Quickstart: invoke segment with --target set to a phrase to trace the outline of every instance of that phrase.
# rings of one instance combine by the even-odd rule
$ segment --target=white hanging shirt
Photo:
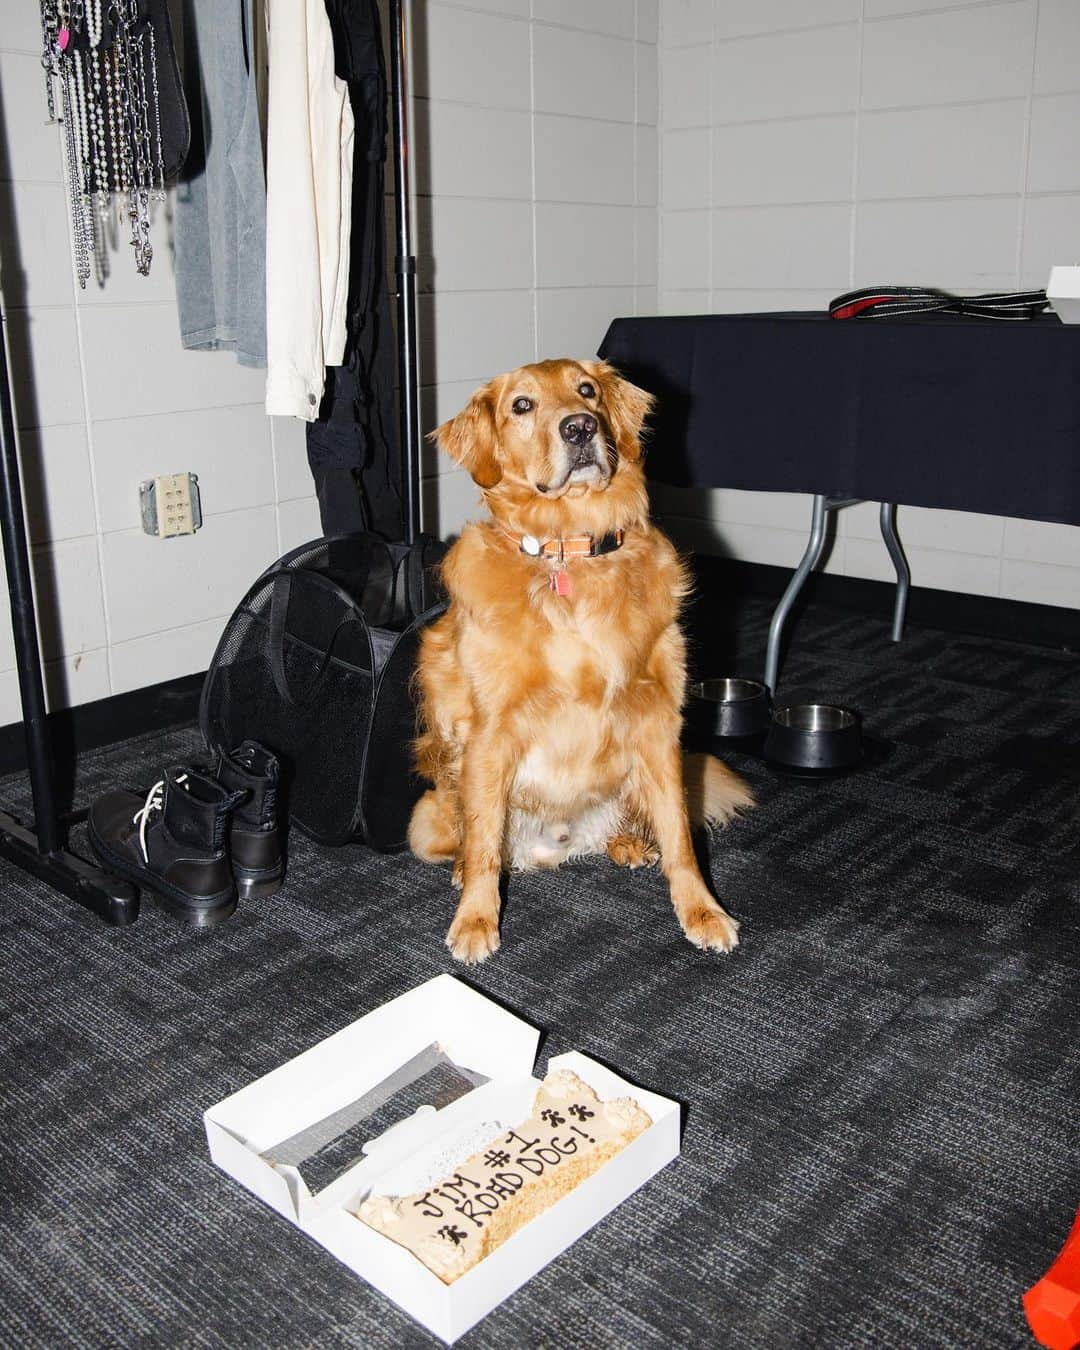
[[[335,76],[332,32],[323,0],[270,0],[266,7],[269,38],[269,84],[267,126],[267,192],[266,251],[267,353],[266,413],[315,421],[325,382],[325,367],[342,363],[344,355],[349,262],[354,124],[346,83]]]

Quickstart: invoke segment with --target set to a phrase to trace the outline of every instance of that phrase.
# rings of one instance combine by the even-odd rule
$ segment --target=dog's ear
[[[603,361],[586,360],[580,364],[600,387],[604,405],[619,454],[629,459],[638,459],[641,453],[640,437],[645,418],[655,405],[655,397],[625,380],[614,367]]]
[[[466,469],[479,487],[486,489],[495,486],[502,477],[495,417],[496,399],[496,383],[492,382],[478,389],[462,411],[430,434],[429,438],[437,442],[445,452]]]

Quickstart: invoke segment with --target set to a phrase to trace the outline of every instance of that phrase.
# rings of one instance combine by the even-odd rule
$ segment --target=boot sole
[[[92,849],[108,871],[131,881],[141,889],[153,894],[171,914],[192,926],[203,928],[213,927],[233,914],[237,906],[237,892],[232,890],[204,899],[194,899],[115,852],[97,834],[88,821],[88,839]]]
[[[284,875],[282,871],[271,877],[246,876],[234,873],[238,892],[240,899],[245,901],[273,896],[279,891],[283,883]]]

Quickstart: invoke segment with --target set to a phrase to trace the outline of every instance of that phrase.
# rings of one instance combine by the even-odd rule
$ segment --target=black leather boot
[[[247,794],[234,813],[230,827],[229,844],[233,871],[240,897],[246,899],[274,895],[280,888],[284,874],[282,835],[278,825],[277,799],[280,770],[279,760],[258,742],[247,740],[231,752],[220,755],[217,773],[218,780],[228,790]]]
[[[236,907],[237,891],[227,849],[228,828],[231,814],[245,794],[229,790],[204,773],[186,766],[170,766],[147,795],[116,789],[95,800],[88,815],[88,839],[106,869],[156,894],[172,912],[194,925],[209,926],[230,915]]]

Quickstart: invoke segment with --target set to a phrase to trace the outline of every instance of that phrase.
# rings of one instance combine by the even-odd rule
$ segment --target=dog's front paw
[[[738,944],[738,923],[717,902],[699,880],[693,879],[674,885],[672,898],[678,919],[689,941],[703,950],[729,952]]]
[[[687,937],[695,946],[707,950],[729,952],[738,944],[738,923],[719,906],[714,903],[709,907],[703,903],[692,907],[684,914],[680,915],[680,922]]]
[[[457,914],[447,934],[446,944],[454,958],[467,964],[474,964],[484,960],[498,950],[500,943],[497,919],[474,913]]]

